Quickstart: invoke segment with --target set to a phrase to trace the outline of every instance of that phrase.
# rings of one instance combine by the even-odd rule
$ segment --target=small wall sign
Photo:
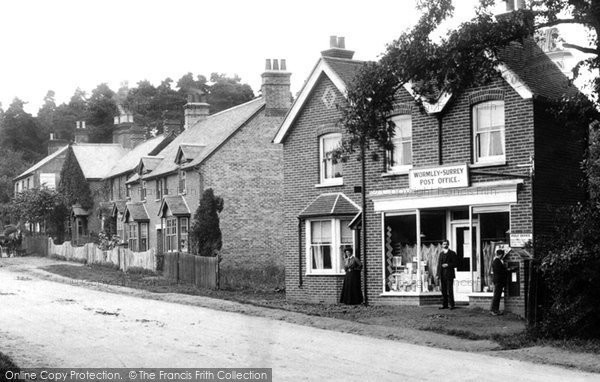
[[[443,188],[468,187],[469,185],[467,164],[461,164],[457,165],[440,166],[429,168],[410,169],[409,174],[409,188],[415,190],[423,190]]]
[[[533,235],[530,233],[511,233],[510,236],[510,246],[513,247],[517,247],[521,248],[525,247],[526,244],[533,239]]]

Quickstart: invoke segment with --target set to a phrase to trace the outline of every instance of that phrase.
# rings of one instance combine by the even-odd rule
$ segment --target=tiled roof
[[[150,178],[174,172],[179,168],[175,162],[175,158],[181,145],[191,144],[198,145],[202,145],[206,147],[188,166],[193,166],[200,163],[234,133],[241,126],[260,110],[264,105],[264,99],[260,97],[248,102],[209,116],[205,120],[200,121],[184,131],[179,135],[158,154],[164,158],[154,171],[142,177],[144,178]]]
[[[499,59],[507,65],[531,90],[536,95],[551,99],[557,99],[567,92],[571,93],[576,91],[575,87],[569,86],[569,82],[567,78],[558,67],[542,50],[532,39],[525,39],[522,44],[515,41],[498,53]]]
[[[323,61],[325,61],[338,75],[343,81],[347,84],[351,83],[361,67],[366,63],[363,61],[347,59],[330,57],[322,57]]]
[[[143,166],[144,172],[154,170],[160,163],[164,158],[160,157],[145,156],[141,158],[140,163]]]
[[[189,215],[191,214],[188,206],[183,196],[181,195],[176,195],[172,196],[164,196],[159,209],[159,216],[163,217],[165,216],[165,212],[167,208],[173,215]]]
[[[13,179],[16,180],[25,177],[29,175],[50,161],[66,151],[68,147],[68,145],[61,148],[52,154],[47,156],[22,173]]]
[[[140,178],[140,176],[137,172],[133,174],[126,180],[125,184],[130,184],[138,182]]]
[[[106,144],[99,143],[95,144],[83,143],[72,144],[73,151],[86,179],[102,179],[107,177],[111,170],[127,152],[120,144]]]
[[[126,207],[124,215],[124,221],[130,220],[137,221],[150,221],[149,217],[145,207],[145,203],[141,202],[126,202]]]
[[[301,212],[298,216],[304,218],[309,217],[326,216],[355,215],[360,213],[360,208],[342,193],[333,193],[329,194],[324,194],[320,195]]]
[[[113,177],[133,170],[139,163],[141,158],[150,154],[167,138],[162,135],[155,137],[147,140],[141,143],[128,152],[112,167],[107,176],[108,177]]]
[[[124,200],[118,200],[113,202],[112,212],[112,216],[117,216],[118,213],[122,213],[125,211],[126,205],[126,201]]]

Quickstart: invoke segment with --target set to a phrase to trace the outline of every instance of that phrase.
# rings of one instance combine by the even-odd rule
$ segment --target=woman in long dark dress
[[[362,268],[362,262],[355,256],[354,256],[351,249],[344,249],[344,259],[345,263],[344,268],[346,273],[345,274],[340,302],[349,305],[361,304],[363,301],[361,286],[360,272]]]

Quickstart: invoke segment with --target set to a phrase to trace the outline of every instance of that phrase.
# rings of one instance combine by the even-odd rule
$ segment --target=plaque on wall
[[[528,242],[532,241],[533,237],[534,236],[530,233],[511,233],[510,236],[510,246],[512,247],[516,247],[523,248]]]

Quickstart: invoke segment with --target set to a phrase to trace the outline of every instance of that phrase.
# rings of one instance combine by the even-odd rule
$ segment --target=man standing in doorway
[[[438,278],[441,283],[441,288],[443,299],[443,306],[439,309],[454,309],[455,305],[453,289],[453,285],[455,277],[455,268],[457,265],[457,253],[449,249],[449,241],[445,239],[442,243],[442,251],[439,256],[437,274]]]
[[[496,249],[495,256],[492,262],[492,279],[494,287],[493,297],[490,310],[492,315],[499,315],[503,314],[499,311],[500,300],[504,289],[505,289],[508,272],[503,260],[505,253],[503,249]]]

